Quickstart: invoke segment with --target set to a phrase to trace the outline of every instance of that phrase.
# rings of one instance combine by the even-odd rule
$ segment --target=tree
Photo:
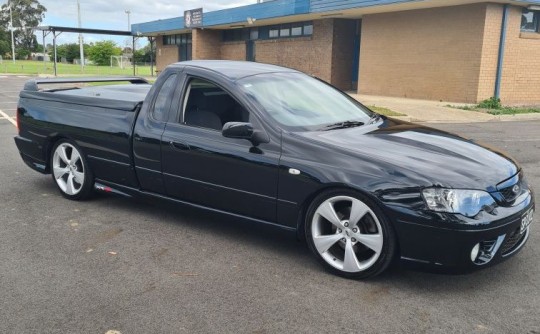
[[[16,58],[20,60],[27,60],[30,54],[30,51],[27,49],[22,48],[18,48],[17,50],[16,48]]]
[[[58,60],[64,58],[66,59],[68,63],[72,63],[74,59],[79,58],[79,45],[75,43],[70,43],[68,44],[64,44],[57,46],[57,54]],[[54,52],[54,49],[50,51]]]
[[[36,40],[36,45],[33,51],[40,53],[43,53],[44,52],[44,48],[42,44],[37,43],[37,38]]]
[[[80,47],[78,43],[68,43],[66,44],[62,44],[57,46],[57,60],[59,61],[64,57],[68,63],[72,63],[74,59],[80,59]],[[89,50],[92,46],[88,44],[83,44],[84,54],[88,55]],[[54,51],[52,46],[48,46],[48,53],[52,59]]]
[[[153,54],[151,58],[151,53],[150,44],[146,44],[142,49],[137,49],[134,56],[135,62],[140,63],[144,62],[147,63],[154,59],[155,62],[155,50],[153,50]]]
[[[0,27],[0,56],[4,57],[7,53],[11,53],[11,47],[9,33],[5,31]]]
[[[89,48],[88,52],[89,58],[93,62],[98,65],[110,65],[111,56],[121,55],[122,51],[120,47],[117,46],[115,42],[108,40],[110,41],[105,41],[97,42]]]
[[[40,4],[38,0],[10,0],[11,9],[13,18],[13,25],[15,29],[14,35],[16,47],[27,50],[28,52],[35,51],[38,44],[33,29],[41,23],[44,17],[46,10],[44,6]],[[8,30],[10,19],[10,12],[8,4],[1,5],[0,18],[0,26]]]
[[[5,57],[6,55],[7,54],[11,52],[11,48],[10,43],[4,40],[0,40],[0,56]]]

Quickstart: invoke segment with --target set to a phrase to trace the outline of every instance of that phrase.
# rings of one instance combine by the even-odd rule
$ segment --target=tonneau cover
[[[144,100],[151,86],[147,81],[141,78],[131,77],[115,77],[113,78],[73,78],[51,79],[35,79],[28,81],[25,85],[25,89],[20,93],[20,97],[48,101],[114,109],[132,111]],[[108,85],[102,86],[91,86],[87,87],[51,90],[38,90],[37,84],[54,84],[77,83],[100,82],[117,82],[119,81],[128,81],[135,84]]]

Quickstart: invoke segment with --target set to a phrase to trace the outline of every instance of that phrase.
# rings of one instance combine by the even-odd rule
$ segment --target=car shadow
[[[299,264],[311,261],[311,255],[304,243],[297,238],[295,231],[286,230],[280,227],[254,222],[249,220],[213,212],[183,204],[151,199],[129,198],[106,194],[97,194],[90,200],[100,204],[106,202],[108,206],[113,206],[117,209],[128,211],[132,214],[151,215],[162,224],[179,225],[210,234],[216,234],[222,237],[247,246],[262,248],[279,256],[292,256],[297,257],[294,261]],[[319,265],[313,261],[312,267]]]
[[[405,268],[395,265],[387,271],[375,279],[378,283],[386,286],[390,286],[394,289],[405,290],[419,295],[442,294],[463,294],[469,292],[472,294],[485,293],[491,293],[499,289],[503,291],[508,288],[508,284],[512,282],[519,282],[523,280],[523,270],[531,264],[526,257],[518,255],[507,260],[492,267],[486,267],[470,273],[462,274],[433,273],[431,272],[414,270]]]

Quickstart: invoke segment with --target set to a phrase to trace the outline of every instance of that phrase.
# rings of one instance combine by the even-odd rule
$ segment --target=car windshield
[[[293,131],[329,130],[341,128],[366,125],[375,114],[348,95],[317,79],[301,73],[272,73],[250,76],[239,80],[238,84],[244,92],[264,108],[267,113],[282,126]]]

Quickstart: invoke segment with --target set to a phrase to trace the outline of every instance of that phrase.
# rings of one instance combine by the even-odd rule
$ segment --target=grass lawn
[[[376,106],[372,105],[367,107],[375,112],[385,116],[406,116],[405,114],[393,111],[393,110],[387,108],[381,107]]]
[[[471,111],[482,112],[494,115],[510,115],[521,114],[536,113],[540,113],[540,107],[516,107],[502,106],[498,108],[483,108],[479,105],[471,106],[461,106],[447,105],[448,107],[465,110]]]
[[[536,113],[540,113],[540,107],[503,107],[499,109],[480,109],[477,111],[484,111],[490,114],[495,115],[510,115],[519,114]]]
[[[14,74],[37,75],[41,74],[50,75],[54,75],[54,68],[52,62],[31,61],[26,61],[18,60],[14,63],[10,60],[4,60],[0,65],[0,74]],[[114,75],[133,75],[133,68],[129,67],[122,69],[118,67],[102,66],[88,65],[84,67],[84,71],[81,71],[80,65],[57,63],[57,71],[58,75],[82,75],[91,76]],[[136,76],[150,76],[150,66],[136,66]]]
[[[482,101],[476,105],[470,106],[460,106],[446,105],[449,107],[460,109],[473,111],[482,112],[494,115],[510,115],[521,114],[536,113],[540,113],[540,106],[530,107],[515,107],[505,106],[501,104],[500,98],[492,97],[483,101]]]

